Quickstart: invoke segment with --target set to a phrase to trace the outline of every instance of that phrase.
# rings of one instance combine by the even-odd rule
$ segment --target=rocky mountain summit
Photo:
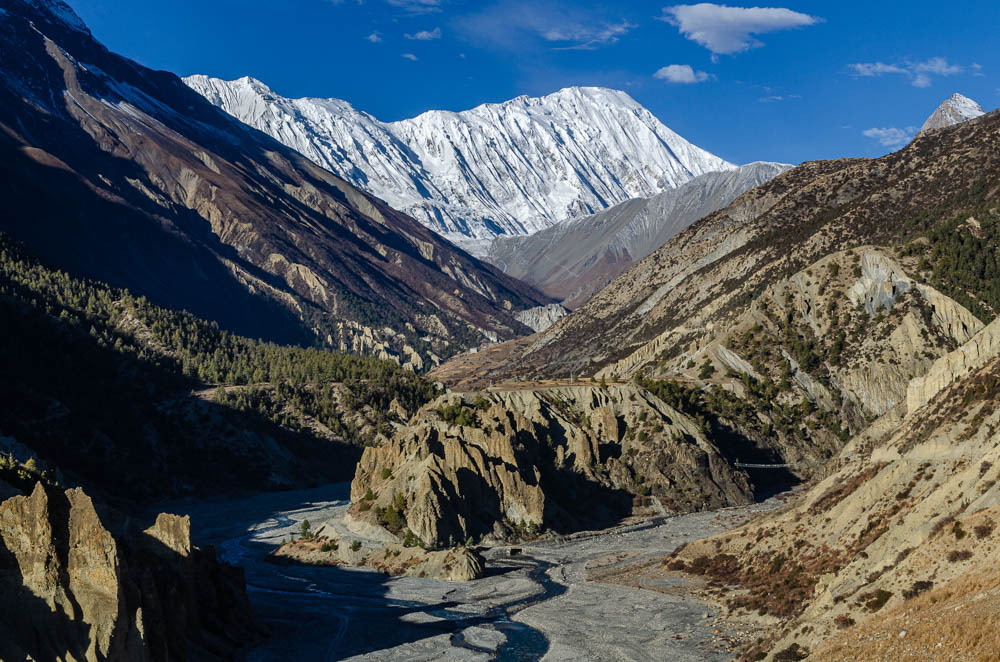
[[[413,365],[431,365],[441,357],[491,339],[510,339],[530,330],[513,318],[514,312],[552,302],[540,293],[467,255],[423,226],[207,102],[172,74],[152,71],[106,50],[63,3],[11,0],[0,17],[0,49],[20,55],[0,61],[0,183],[6,206],[0,228],[27,244],[50,263],[130,289],[171,307],[188,310],[245,335],[390,358]]]
[[[703,173],[732,169],[732,165],[684,140],[624,92],[596,87],[570,87],[540,98],[522,96],[504,103],[486,104],[464,112],[429,111],[411,119],[386,124],[338,99],[284,99],[262,82],[247,77],[228,81],[198,75],[185,78],[186,83],[223,110],[312,159],[316,163],[472,251],[481,252],[495,235],[529,235],[562,220],[593,213],[632,198],[648,197],[677,186]]]
[[[981,116],[985,114],[981,106],[973,100],[958,93],[954,93],[951,97],[943,102],[928,118],[920,129],[920,133],[933,129],[946,128]]]
[[[726,206],[746,191],[764,183],[792,167],[784,164],[758,162],[723,171],[703,174],[675,188],[647,198],[629,200],[593,215],[563,221],[526,237],[497,236],[484,257],[508,274],[534,285],[547,294],[561,300],[566,307],[574,309],[633,264],[663,245],[666,241],[696,221]]]

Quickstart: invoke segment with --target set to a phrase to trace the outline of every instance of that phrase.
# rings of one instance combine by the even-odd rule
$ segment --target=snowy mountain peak
[[[733,169],[733,165],[682,139],[625,92],[597,87],[569,87],[543,97],[522,96],[500,103],[487,103],[462,112],[432,110],[408,120],[384,123],[338,99],[288,99],[274,93],[268,86],[251,78],[226,81],[205,76],[191,76],[185,82],[216,105],[415,218],[427,226],[479,254],[495,235],[527,235],[565,219],[593,213],[628,199],[653,195],[673,188],[703,173]]]
[[[921,129],[921,133],[929,129],[945,128],[980,116],[985,114],[981,106],[973,100],[958,93],[954,93],[951,97],[943,102],[925,122]]]
[[[25,5],[47,13],[74,30],[90,35],[90,30],[84,22],[73,10],[67,3],[62,0],[21,0]]]

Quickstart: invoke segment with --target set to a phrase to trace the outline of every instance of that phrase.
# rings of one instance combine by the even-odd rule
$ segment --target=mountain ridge
[[[9,210],[0,226],[54,265],[144,294],[169,307],[186,309],[244,335],[392,358],[420,369],[461,348],[529,332],[512,313],[550,303],[548,298],[468,255],[402,214],[209,104],[172,74],[150,70],[106,50],[58,4],[14,0],[0,22],[0,40],[5,48],[26,56],[0,64],[0,111],[3,188]],[[62,195],[47,194],[55,186]]]
[[[569,309],[582,305],[591,295],[693,222],[727,205],[747,190],[768,181],[793,166],[768,162],[754,162],[729,170],[703,174],[677,187],[647,198],[629,200],[590,216],[574,218],[556,224],[527,237],[496,237],[484,257],[509,274],[536,286],[547,294],[561,300]]]
[[[732,165],[684,140],[624,92],[598,87],[569,87],[543,97],[520,96],[501,103],[486,103],[461,112],[430,110],[409,119],[385,123],[339,99],[283,98],[258,80],[248,77],[229,81],[198,75],[185,78],[186,83],[216,105],[306,155],[315,162],[408,213],[432,229],[478,253],[493,235],[527,235],[563,219],[591,213],[628,199],[653,195],[705,172],[730,169]]]

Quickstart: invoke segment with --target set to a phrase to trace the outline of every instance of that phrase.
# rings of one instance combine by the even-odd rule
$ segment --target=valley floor
[[[245,658],[252,661],[296,659],[461,660],[731,660],[731,646],[744,632],[716,617],[713,608],[691,595],[683,584],[647,586],[640,580],[631,585],[614,570],[668,554],[684,543],[732,528],[756,513],[777,507],[778,500],[752,506],[623,524],[613,529],[524,544],[512,555],[509,547],[487,550],[487,577],[470,583],[387,576],[361,568],[276,565],[265,557],[287,537],[297,535],[304,518],[314,526],[341,518],[348,508],[348,485],[341,484],[300,492],[265,494],[239,500],[172,503],[168,507],[175,512],[190,514],[198,545],[214,544],[223,560],[244,567],[256,618],[271,630],[271,636]],[[594,580],[601,575],[616,575],[614,584]],[[376,541],[364,541],[365,547],[377,548]]]

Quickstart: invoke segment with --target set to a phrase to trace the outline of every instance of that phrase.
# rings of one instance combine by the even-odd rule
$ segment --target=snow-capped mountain
[[[386,124],[338,99],[282,98],[260,81],[247,77],[229,81],[198,75],[184,81],[216,105],[415,218],[437,232],[480,253],[495,235],[528,235],[567,218],[591,214],[628,199],[653,196],[705,173],[731,169],[735,166],[685,141],[624,92],[594,87],[571,87],[541,98],[522,96],[500,104],[485,104],[464,112],[430,111],[411,119]]]
[[[925,122],[921,128],[921,133],[929,129],[945,128],[980,116],[985,114],[981,106],[973,100],[956,92],[948,99],[943,102]]]

